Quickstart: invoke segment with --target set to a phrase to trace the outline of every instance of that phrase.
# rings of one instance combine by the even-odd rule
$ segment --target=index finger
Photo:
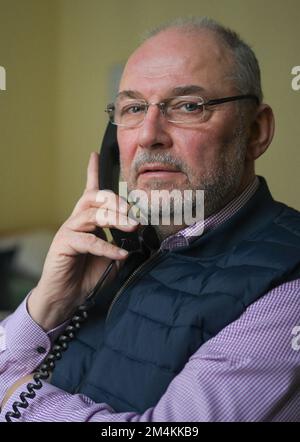
[[[87,170],[87,175],[86,190],[98,190],[99,188],[99,171],[98,173],[99,167],[98,163],[99,159],[99,154],[96,152],[92,152],[90,156],[90,157]]]

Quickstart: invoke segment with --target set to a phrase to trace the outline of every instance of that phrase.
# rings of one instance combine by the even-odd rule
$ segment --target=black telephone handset
[[[116,194],[118,194],[119,188],[119,176],[120,170],[119,149],[117,139],[116,126],[109,123],[106,129],[103,139],[99,157],[99,188],[102,190],[111,190]],[[137,232],[130,232],[126,233],[116,228],[109,228],[114,241],[119,246],[125,246],[126,250],[139,245],[136,243],[137,239]],[[134,245],[130,247],[132,241]]]
[[[20,409],[24,409],[29,406],[28,399],[33,399],[36,395],[35,390],[39,390],[43,385],[41,381],[48,379],[55,366],[55,362],[61,358],[63,352],[67,350],[69,342],[74,338],[76,333],[88,316],[88,311],[94,304],[95,299],[105,280],[113,267],[114,261],[112,260],[90,293],[85,303],[79,307],[68,325],[64,331],[57,339],[52,347],[50,352],[41,365],[33,375],[33,382],[26,384],[27,391],[20,393],[20,400],[15,402],[12,406],[12,411],[8,411],[5,415],[6,422],[10,422],[21,417]],[[104,136],[99,158],[99,185],[100,189],[109,189],[118,194],[119,172],[119,151],[116,133],[116,127],[109,123]],[[137,265],[146,260],[151,254],[151,253],[159,248],[159,240],[153,227],[148,226],[141,226],[136,232],[125,233],[118,229],[110,229],[113,238],[116,244],[128,250],[133,256],[138,256]]]
[[[109,189],[118,195],[119,187],[120,162],[119,155],[119,149],[117,139],[117,133],[116,126],[110,123],[109,123],[106,129],[101,148],[99,158],[99,185],[100,189]],[[139,227],[137,231],[127,233],[115,228],[111,228],[110,231],[115,243],[130,251],[139,250],[145,254],[145,259],[147,259],[148,255],[159,248],[160,243],[157,235],[153,227],[149,225],[144,225]]]

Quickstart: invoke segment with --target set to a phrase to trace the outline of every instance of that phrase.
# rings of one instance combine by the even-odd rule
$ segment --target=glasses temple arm
[[[248,94],[244,95],[240,95],[229,97],[222,98],[218,99],[212,99],[202,104],[207,105],[212,105],[219,104],[227,102],[235,101],[245,99],[253,99],[255,100],[257,104],[259,104],[259,100],[258,97],[252,94]]]

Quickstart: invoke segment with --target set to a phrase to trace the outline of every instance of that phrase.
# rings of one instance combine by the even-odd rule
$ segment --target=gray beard
[[[204,190],[204,208],[205,218],[219,211],[232,199],[236,196],[244,173],[244,169],[246,150],[246,146],[241,145],[240,143],[238,151],[233,164],[231,159],[226,158],[226,153],[224,153],[224,169],[220,167],[214,175],[208,177],[201,183]]]
[[[204,219],[219,211],[232,199],[236,196],[239,189],[244,172],[247,144],[241,123],[239,128],[237,128],[230,142],[222,149],[222,156],[219,160],[218,164],[213,171],[201,177],[201,182],[188,186],[192,191],[192,203],[193,213],[196,213],[196,206],[197,202],[195,192],[198,189],[204,190]],[[142,164],[147,163],[156,162],[164,164],[170,164],[176,167],[180,170],[186,173],[187,177],[192,176],[192,172],[189,167],[169,154],[162,151],[158,152],[145,151],[136,158],[132,166],[137,171]],[[142,203],[135,203],[145,218],[147,218],[148,224],[151,224],[151,215],[162,220],[163,216],[161,203],[157,208],[154,214],[152,206],[150,210]],[[174,219],[176,215],[183,212],[183,198],[174,199],[170,209],[170,220]],[[234,143],[235,151],[234,159],[227,154],[229,145]],[[152,183],[151,190],[161,190],[160,182]],[[130,192],[136,188],[129,180],[128,185],[128,191]],[[121,180],[125,180],[121,166]],[[176,186],[167,188],[170,192]],[[181,230],[178,227],[175,231]],[[184,192],[181,191],[182,197]]]

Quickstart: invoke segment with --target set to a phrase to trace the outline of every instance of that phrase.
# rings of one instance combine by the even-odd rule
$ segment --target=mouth
[[[177,175],[182,173],[181,171],[170,165],[164,165],[156,163],[151,163],[153,164],[144,165],[140,168],[138,173],[138,177],[144,177],[148,178],[152,177],[159,178],[173,178]]]

